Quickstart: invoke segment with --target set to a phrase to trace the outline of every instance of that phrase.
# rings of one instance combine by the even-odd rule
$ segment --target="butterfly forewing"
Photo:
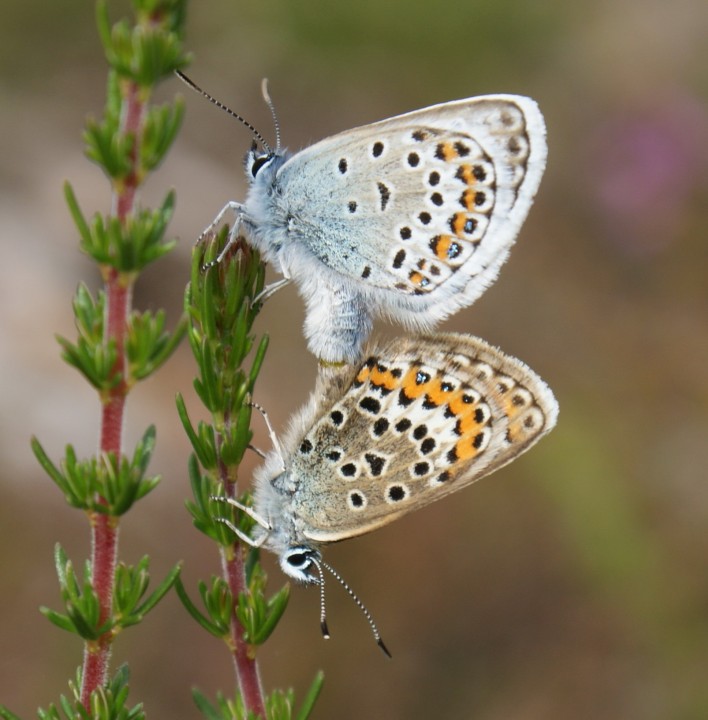
[[[442,104],[351,130],[324,140],[294,155],[280,170],[284,196],[291,207],[307,207],[307,227],[302,227],[302,241],[323,263],[368,286],[422,297],[449,283],[452,290],[466,292],[468,303],[491,282],[524,220],[543,173],[546,152],[544,122],[533,100],[514,96],[490,96]],[[315,186],[327,195],[326,200],[311,202]]]
[[[549,431],[556,422],[557,406],[550,390],[528,367],[478,339],[452,334],[420,338],[403,338],[373,352],[349,380],[322,394],[327,400],[314,410],[314,418],[292,453],[291,470],[296,486],[292,509],[303,525],[304,536],[317,541],[333,541],[364,533],[457,490],[511,461]]]

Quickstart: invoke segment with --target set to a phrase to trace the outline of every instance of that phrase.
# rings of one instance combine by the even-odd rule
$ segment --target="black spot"
[[[449,392],[453,391],[454,387],[450,382],[444,381],[441,384],[441,390],[444,392]]]
[[[475,401],[473,396],[466,394],[465,393],[462,397],[463,402],[466,404],[473,404]]]
[[[338,410],[336,410],[331,413],[330,417],[333,423],[337,426],[341,425],[344,420],[344,416],[342,412]]]
[[[358,508],[363,506],[364,502],[363,496],[357,492],[352,492],[349,497],[352,505],[353,506]]]
[[[446,482],[450,479],[450,475],[449,471],[444,471],[439,475],[437,476],[436,480],[438,483],[442,483]]]
[[[412,138],[417,142],[421,142],[425,140],[428,136],[427,132],[419,129],[419,130],[414,131],[412,134]]]
[[[406,492],[404,487],[396,485],[392,485],[388,490],[388,497],[391,501],[396,502],[403,500],[406,496]]]
[[[402,372],[401,368],[393,368],[395,369],[391,370],[391,375],[396,378],[400,378],[402,376]]]
[[[313,445],[311,441],[308,439],[304,439],[301,444],[300,447],[300,453],[305,454],[309,453],[313,449]]]
[[[480,407],[475,410],[474,417],[474,419],[477,424],[481,424],[484,420],[485,416],[484,410]]]
[[[428,462],[417,462],[414,467],[414,475],[421,476],[426,475],[429,471],[430,467]]]
[[[432,218],[430,214],[425,211],[420,213],[418,217],[421,223],[425,225],[429,224],[430,223]]]
[[[458,419],[455,425],[454,431],[456,435],[461,436],[463,431],[462,430],[462,420]]]
[[[467,218],[463,227],[463,231],[468,234],[472,234],[476,229],[478,224],[476,220],[472,218]]]
[[[366,453],[364,457],[369,465],[371,472],[372,476],[376,477],[380,476],[384,468],[385,464],[385,458],[370,453]]]
[[[438,407],[438,403],[434,401],[430,395],[426,393],[422,406],[424,409],[429,410],[434,409]]]
[[[410,428],[412,423],[408,418],[405,418],[396,423],[395,428],[397,432],[402,433],[406,431]]]
[[[341,452],[337,450],[332,450],[326,454],[326,458],[334,462],[338,461],[341,457]]]
[[[430,274],[435,276],[439,276],[441,272],[439,267],[436,265],[431,265],[429,269]]]
[[[403,240],[407,240],[411,238],[412,234],[411,228],[406,226],[401,228],[399,232],[400,236]]]
[[[436,446],[436,441],[432,437],[428,437],[420,444],[420,449],[423,454],[428,454],[434,450]]]
[[[381,141],[376,141],[372,147],[372,154],[374,157],[378,157],[382,154],[384,149],[384,145]]]
[[[431,378],[430,374],[423,371],[418,371],[416,375],[416,379],[415,380],[417,385],[421,385],[429,382]]]
[[[354,213],[356,211],[357,207],[357,203],[354,201],[349,201],[348,205],[348,209],[350,213]]]
[[[408,396],[405,392],[405,390],[402,390],[399,392],[398,403],[400,406],[405,407],[409,406],[414,400],[414,398]]]
[[[357,469],[355,463],[345,463],[340,469],[341,473],[345,476],[349,477],[353,477],[356,473]]]
[[[417,167],[420,161],[420,158],[418,154],[414,152],[409,153],[407,160],[410,167]]]
[[[453,447],[447,454],[447,459],[450,464],[453,464],[457,462],[459,458],[457,451],[455,447]]]
[[[532,415],[530,415],[525,418],[524,422],[524,426],[529,429],[534,428],[535,426],[535,421]]]
[[[341,158],[338,164],[338,168],[340,173],[345,174],[348,168],[348,164],[346,159],[345,158]]]
[[[436,206],[440,206],[442,205],[444,201],[442,195],[438,192],[436,192],[431,195],[431,200]]]
[[[450,407],[449,405],[445,408],[444,417],[448,419],[456,416],[454,412]]]
[[[483,166],[479,165],[474,165],[472,172],[476,180],[481,182],[487,179],[487,174]]]
[[[437,147],[436,145],[435,157],[440,160],[445,160],[445,144],[443,143],[438,143]]]
[[[371,268],[368,266],[366,266],[363,271],[361,275],[362,278],[365,279],[369,277],[371,272]]]
[[[381,405],[380,401],[375,398],[369,396],[365,396],[359,403],[359,405],[362,409],[375,414],[379,413],[381,409]]]
[[[373,430],[375,436],[379,437],[385,433],[388,430],[390,422],[384,417],[380,418],[374,423]]]
[[[486,194],[483,192],[479,191],[475,193],[474,199],[474,203],[476,206],[480,206],[484,204],[486,201]]]
[[[475,449],[479,449],[482,445],[485,437],[484,433],[478,433],[474,438],[472,444],[472,445]]]
[[[439,184],[440,180],[440,174],[436,171],[434,171],[430,173],[429,178],[429,183],[431,186],[435,186]]]
[[[390,191],[388,187],[382,182],[378,182],[377,185],[380,194],[381,206],[381,210],[384,211],[389,201],[390,197]]]
[[[525,400],[522,395],[516,394],[512,396],[512,404],[517,407],[523,406],[525,404]]]
[[[456,152],[459,157],[466,157],[470,152],[470,148],[463,143],[459,141],[454,143],[454,147]]]
[[[426,425],[422,424],[414,428],[413,435],[414,439],[419,440],[425,437],[428,433],[428,429]]]
[[[421,270],[424,270],[426,265],[426,260],[424,259],[420,259],[416,264],[417,268]]]
[[[405,250],[401,249],[395,256],[392,265],[394,269],[399,269],[402,265],[405,259],[406,255]]]
[[[497,388],[500,393],[503,394],[509,391],[509,385],[505,383],[501,382],[497,383]]]
[[[507,147],[510,153],[514,154],[518,154],[521,150],[521,146],[517,137],[513,137],[508,140]]]

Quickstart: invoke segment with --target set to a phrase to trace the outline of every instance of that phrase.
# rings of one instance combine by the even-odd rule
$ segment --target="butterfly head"
[[[267,146],[261,149],[255,140],[245,157],[244,162],[246,173],[250,183],[257,177],[260,172],[272,166],[279,159],[280,153]]]
[[[297,580],[306,584],[320,584],[320,572],[318,567],[321,562],[321,553],[316,549],[307,545],[295,545],[287,548],[280,554],[279,559],[281,568],[285,574]]]

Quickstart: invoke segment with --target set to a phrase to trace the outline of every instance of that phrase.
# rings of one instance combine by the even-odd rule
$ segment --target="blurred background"
[[[702,0],[467,1],[360,0],[356,3],[212,0],[191,5],[186,46],[194,53],[191,77],[272,136],[270,116],[260,97],[260,78],[268,76],[287,145],[294,150],[335,132],[434,103],[495,91],[534,96],[548,120],[549,163],[536,203],[496,284],[474,305],[447,322],[442,329],[472,332],[523,359],[552,385],[561,407],[558,429],[517,462],[477,485],[368,536],[329,548],[326,556],[366,602],[395,658],[389,662],[377,649],[361,614],[342,590],[329,583],[328,608],[332,640],[320,638],[317,591],[294,587],[290,610],[260,656],[265,687],[292,686],[302,695],[318,667],[327,675],[314,718],[473,718],[483,720],[708,718],[708,105],[708,5]],[[4,0],[0,28],[2,150],[0,154],[0,414],[0,573],[0,700],[25,718],[57,698],[81,661],[81,644],[40,618],[38,605],[60,608],[52,552],[59,540],[78,566],[89,553],[86,519],[68,507],[30,454],[29,437],[35,433],[55,459],[70,442],[85,456],[95,449],[99,402],[82,379],[60,361],[54,333],[74,337],[70,300],[79,281],[98,288],[96,268],[83,257],[61,191],[69,178],[86,214],[109,209],[109,188],[98,170],[84,158],[81,136],[85,116],[102,112],[106,69],[94,24],[92,3],[69,0],[36,7],[20,0]],[[172,229],[179,249],[142,276],[134,299],[138,308],[167,308],[172,325],[179,318],[193,240],[227,200],[245,198],[242,158],[252,139],[245,129],[172,80],[161,88],[163,98],[186,93],[187,118],[176,145],[143,193],[144,204],[156,204],[172,186],[179,198]],[[188,445],[177,419],[173,397],[180,391],[197,417],[191,356],[184,345],[160,373],[132,393],[125,434],[129,450],[150,422],[158,426],[158,448],[151,470],[164,476],[161,486],[123,519],[121,556],[132,563],[149,553],[156,579],[181,558],[188,588],[219,570],[215,547],[193,529],[186,511]],[[131,662],[131,700],[144,701],[149,717],[198,718],[189,689],[231,692],[233,671],[224,646],[196,626],[172,594],[142,624],[118,638],[112,663]],[[271,348],[255,395],[279,429],[310,393],[317,368],[302,339],[303,306],[292,286],[272,297],[259,319],[258,330],[271,333]],[[284,579],[269,557],[273,589]],[[258,445],[269,446],[264,428],[256,423]],[[115,19],[128,3],[110,3]],[[401,332],[382,324],[380,335]]]

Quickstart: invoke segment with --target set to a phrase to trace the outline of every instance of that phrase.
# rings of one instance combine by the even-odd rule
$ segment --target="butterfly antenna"
[[[262,81],[261,88],[263,97],[272,115],[276,138],[276,147],[275,152],[277,153],[280,149],[281,138],[279,122],[276,111],[268,90],[268,81],[266,77]]]
[[[346,582],[332,567],[323,561],[313,561],[318,567],[320,573],[322,605],[321,614],[321,624],[324,623],[323,628],[323,634],[326,628],[326,623],[324,617],[324,585],[322,573],[319,564],[329,571],[347,592],[362,612],[367,620],[373,633],[374,638],[381,649],[390,659],[392,656],[385,644],[370,613],[363,603]],[[324,637],[329,637],[328,632]]]
[[[267,413],[263,407],[256,403],[251,401],[249,404],[261,413],[267,428],[268,433],[274,450],[280,459],[281,461],[281,468],[284,472],[286,470],[285,457],[279,440],[271,424]]]
[[[326,617],[325,588],[324,575],[319,561],[318,561],[313,558],[313,562],[318,572],[318,583],[320,590],[320,621],[321,631],[324,639],[330,639],[330,635],[327,624]]]
[[[175,74],[187,85],[222,110],[239,121],[248,128],[262,145],[268,155],[272,155],[273,151],[268,143],[253,125],[240,115],[202,89],[187,76],[179,70],[174,70]]]

